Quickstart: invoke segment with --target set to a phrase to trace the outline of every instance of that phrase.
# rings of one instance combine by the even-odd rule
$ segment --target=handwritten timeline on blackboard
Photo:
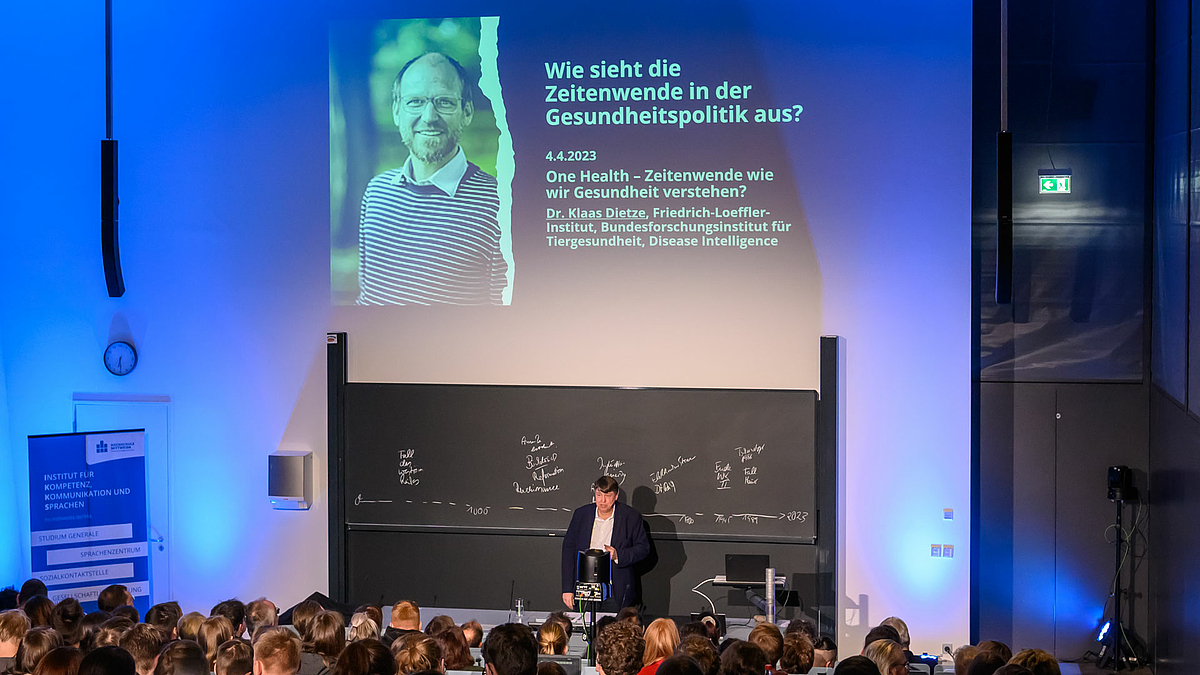
[[[612,476],[621,486],[622,500],[641,511],[653,532],[689,536],[811,540],[816,536],[814,512],[815,392],[789,390],[640,389],[350,383],[346,399],[346,451],[347,521],[357,524],[562,531],[574,508],[591,500],[591,484],[600,475]]]

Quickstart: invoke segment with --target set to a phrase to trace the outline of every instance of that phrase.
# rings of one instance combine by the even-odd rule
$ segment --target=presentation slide
[[[797,155],[808,140],[838,131],[825,124],[839,92],[830,90],[828,66],[806,52],[803,34],[781,42],[765,27],[733,10],[709,8],[663,21],[625,17],[520,15],[335,21],[330,24],[331,277],[333,302],[346,305],[494,305],[534,308],[564,302],[643,305],[649,295],[704,304],[819,295],[819,275],[794,172],[796,162],[821,163],[822,157]],[[854,79],[838,78],[832,87],[855,87]]]

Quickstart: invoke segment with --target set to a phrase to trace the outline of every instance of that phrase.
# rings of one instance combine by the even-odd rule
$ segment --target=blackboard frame
[[[817,619],[821,630],[834,630],[836,620],[838,578],[839,574],[837,496],[844,488],[840,470],[843,417],[845,345],[844,338],[832,335],[820,337],[821,395],[817,401],[816,474],[816,522],[818,537],[814,543],[800,544],[791,539],[785,545],[804,552],[805,569],[797,572],[813,576],[815,587],[806,611]],[[327,333],[328,436],[329,558],[329,593],[338,601],[349,602],[351,555],[347,539],[351,532],[388,531],[399,537],[420,535],[439,531],[451,536],[470,536],[475,530],[504,540],[504,534],[530,536],[510,529],[464,528],[441,528],[414,525],[380,526],[355,524],[347,520],[344,503],[345,421],[345,393],[348,382],[347,333]],[[695,545],[712,545],[713,541],[730,543],[732,551],[741,546],[754,546],[753,541],[740,541],[724,536],[719,539],[698,536]],[[666,541],[675,540],[686,546],[685,540],[659,533],[658,537]]]

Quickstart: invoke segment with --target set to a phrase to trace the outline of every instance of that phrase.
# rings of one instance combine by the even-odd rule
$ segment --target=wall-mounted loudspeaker
[[[273,508],[288,510],[307,510],[312,505],[313,465],[313,453],[309,451],[279,451],[268,455],[268,495]]]
[[[1136,501],[1138,497],[1138,490],[1133,485],[1133,478],[1132,471],[1126,466],[1121,465],[1108,467],[1108,500],[1113,501]]]
[[[103,265],[108,293],[110,297],[122,297],[125,291],[119,253],[118,222],[117,140],[106,139],[101,141],[101,232]]]

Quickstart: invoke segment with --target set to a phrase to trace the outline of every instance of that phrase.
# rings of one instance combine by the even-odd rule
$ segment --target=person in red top
[[[664,659],[673,655],[680,642],[679,632],[673,620],[666,618],[659,618],[652,622],[645,630],[645,648],[643,654],[643,666],[637,675],[654,675]]]

